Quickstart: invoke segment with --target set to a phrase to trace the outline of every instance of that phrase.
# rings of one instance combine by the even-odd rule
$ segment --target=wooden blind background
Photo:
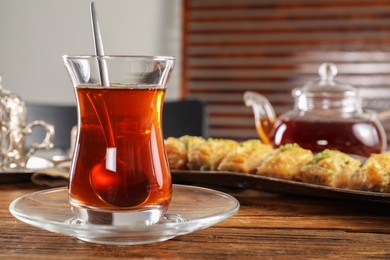
[[[243,105],[242,96],[246,90],[256,91],[265,95],[271,101],[278,114],[293,108],[292,88],[301,86],[309,81],[318,79],[317,69],[322,62],[334,62],[338,68],[336,80],[359,87],[364,98],[363,108],[378,111],[390,110],[390,1],[370,0],[226,0],[184,0],[182,75],[183,97],[201,99],[207,104],[208,116],[208,136],[213,137],[222,137],[240,140],[257,137],[251,109]],[[383,121],[388,135],[390,134],[390,121]]]

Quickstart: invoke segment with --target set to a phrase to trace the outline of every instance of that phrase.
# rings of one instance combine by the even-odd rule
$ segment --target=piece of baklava
[[[254,173],[264,157],[272,152],[273,148],[269,145],[264,145],[261,141],[256,139],[257,140],[248,140],[240,143],[235,149],[228,153],[218,166],[218,171],[228,171],[246,173]]]
[[[165,147],[169,165],[171,170],[172,169],[184,169],[186,168],[187,160],[187,151],[186,147],[184,143],[178,139],[173,137],[169,137],[164,141],[165,143]]]
[[[302,166],[307,163],[313,159],[313,155],[311,151],[303,148],[296,144],[286,144],[276,149],[270,154],[266,156],[258,168],[256,174],[260,175],[279,178],[283,179],[292,180],[299,173]]]
[[[335,150],[327,149],[319,153],[314,156],[313,160],[301,167],[300,174],[296,175],[295,180],[301,181],[305,183],[309,183],[327,186],[330,187],[344,188],[348,188],[351,177],[360,169],[361,162],[345,153]]]
[[[210,168],[211,162],[210,154],[211,154],[210,146],[208,145],[206,140],[202,137],[194,136],[190,136],[186,135],[179,138],[180,141],[183,142],[187,150],[187,161],[186,165],[189,170],[204,170]]]
[[[390,153],[383,153],[381,154],[373,154],[368,158],[360,169],[359,172],[352,176],[351,180],[351,184],[350,188],[359,190],[381,192],[390,192]]]
[[[217,170],[221,162],[229,153],[237,148],[239,144],[238,142],[230,139],[220,139],[210,138],[206,141],[210,146],[211,154],[210,158],[211,158],[210,170]]]
[[[195,137],[187,136],[182,138],[187,148],[187,165],[188,169],[193,170],[199,170],[204,171],[217,170],[218,166],[222,160],[229,152],[233,150],[238,146],[238,142],[228,139],[218,139],[210,138],[206,140],[200,137]]]

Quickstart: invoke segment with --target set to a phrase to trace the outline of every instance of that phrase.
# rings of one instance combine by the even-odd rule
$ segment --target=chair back
[[[163,129],[164,137],[179,137],[185,135],[202,136],[207,138],[206,113],[204,103],[197,100],[180,100],[178,101],[167,101],[164,103],[163,114]],[[27,123],[37,120],[43,120],[55,126],[55,134],[54,147],[62,150],[65,152],[69,151],[71,139],[71,131],[73,126],[77,125],[77,107],[70,105],[57,105],[37,104],[31,103],[27,105]],[[38,128],[33,131],[26,139],[26,145],[29,146],[34,142],[39,142],[44,139],[45,133],[43,130]]]
[[[163,130],[164,138],[173,137],[179,137],[184,135],[188,135],[197,136],[207,137],[206,109],[204,103],[198,100],[179,100],[177,101],[167,101],[164,103],[163,114]]]
[[[58,148],[65,152],[69,151],[71,139],[71,131],[73,126],[77,125],[77,110],[76,106],[68,105],[61,105],[41,104],[27,103],[27,124],[35,120],[41,120],[45,121],[50,124],[54,125],[55,131],[54,148]],[[34,142],[39,142],[44,139],[45,133],[42,129],[38,128],[34,128],[33,132],[26,138],[26,142],[27,148]]]

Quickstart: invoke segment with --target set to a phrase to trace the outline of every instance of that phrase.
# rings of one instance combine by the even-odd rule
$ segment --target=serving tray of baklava
[[[178,138],[169,137],[165,141],[165,145],[173,179],[177,183],[182,183],[243,189],[254,189],[264,191],[331,198],[372,201],[390,203],[390,153],[373,154],[367,158],[359,158],[336,150],[326,149],[318,153],[314,153],[295,144],[287,144],[275,149],[256,140],[249,140],[241,142],[227,139],[205,139],[201,137],[189,136],[185,136]]]
[[[350,200],[359,200],[386,203],[390,203],[390,194],[388,193],[354,190],[343,188],[337,188],[286,180],[271,177],[231,172],[203,171],[179,170],[171,170],[173,182],[178,183],[196,185],[218,188],[251,189],[269,192],[274,192],[288,194],[309,196],[326,198]]]

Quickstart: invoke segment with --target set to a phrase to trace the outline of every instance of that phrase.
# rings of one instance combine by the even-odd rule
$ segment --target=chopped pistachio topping
[[[293,143],[291,144],[286,144],[279,147],[279,150],[283,152],[284,151],[291,149],[295,147],[299,147],[297,144]]]
[[[330,157],[331,155],[331,153],[327,150],[325,150],[315,155],[312,161],[313,165],[314,164],[322,160]]]

